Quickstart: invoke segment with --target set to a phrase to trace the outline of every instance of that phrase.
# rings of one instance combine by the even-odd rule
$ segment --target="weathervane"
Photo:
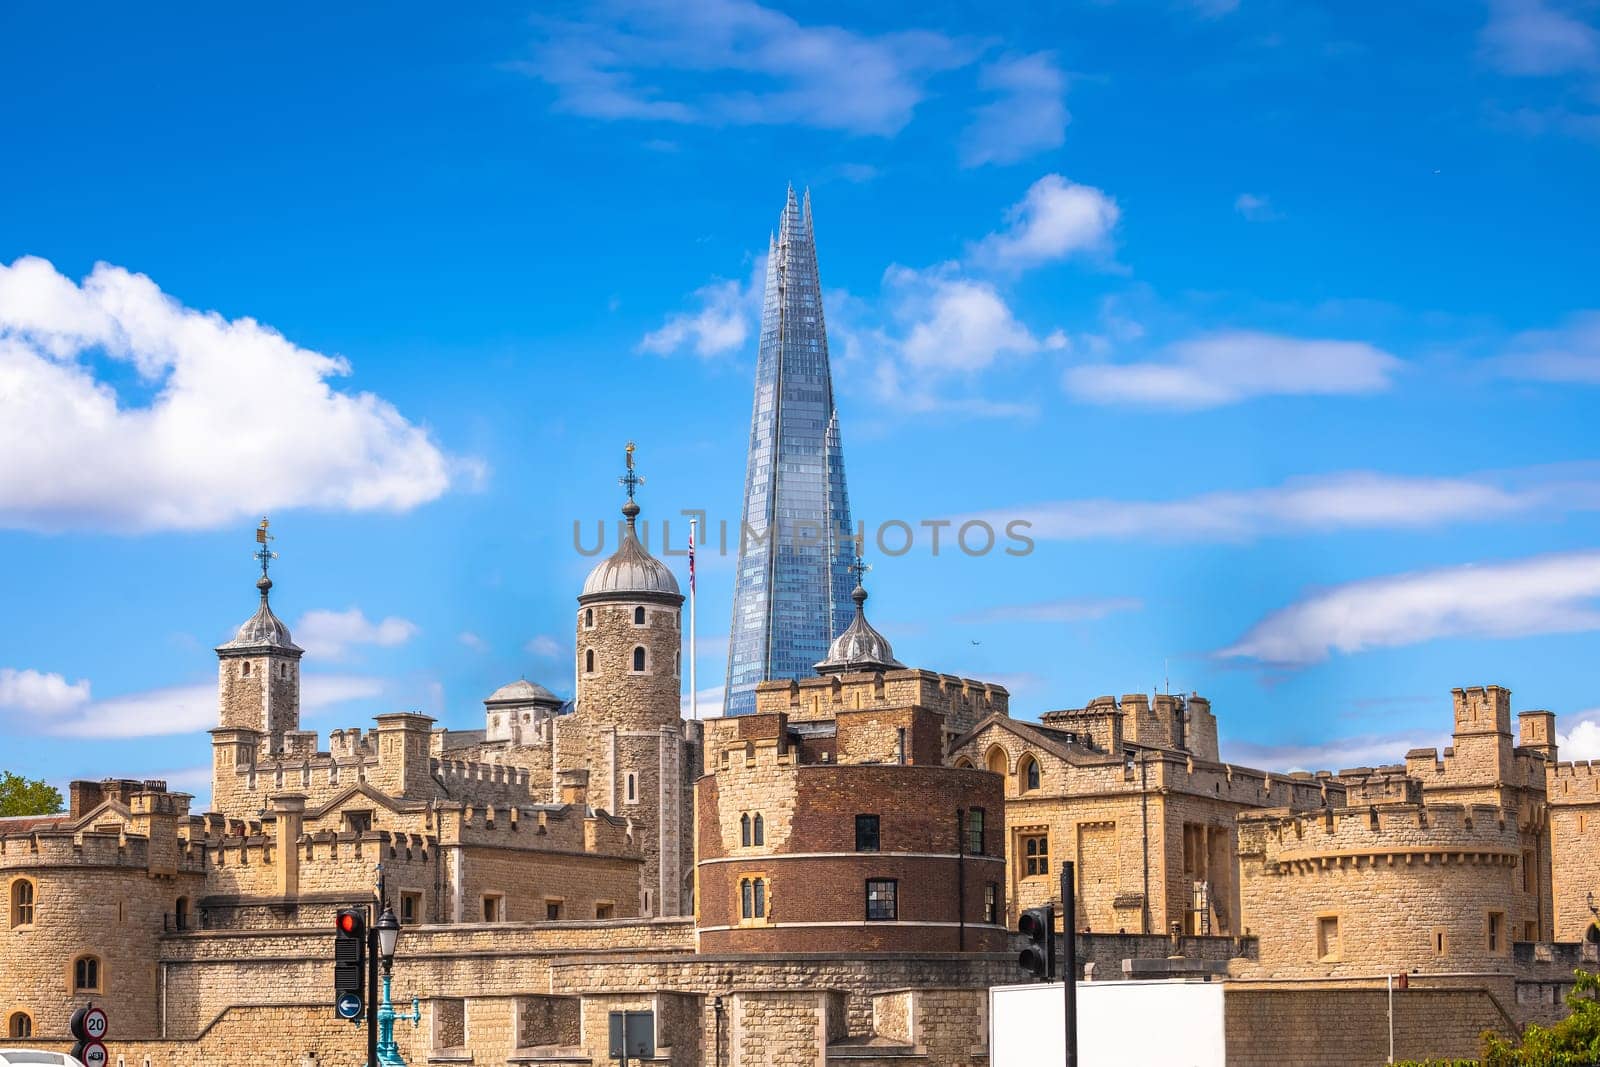
[[[627,492],[628,499],[632,502],[637,487],[645,483],[645,478],[636,472],[634,461],[636,446],[634,442],[630,441],[626,444],[625,451],[626,474],[619,479],[619,485],[623,486]]]
[[[276,538],[268,532],[270,523],[268,518],[263,516],[256,531],[256,541],[260,547],[253,553],[253,558],[259,561],[263,580],[267,579],[270,561],[277,559],[279,554],[269,549],[268,542]]]
[[[864,575],[872,569],[870,564],[865,563],[858,551],[855,555],[852,563],[850,564],[849,569],[855,577],[857,586],[863,585],[863,581]]]

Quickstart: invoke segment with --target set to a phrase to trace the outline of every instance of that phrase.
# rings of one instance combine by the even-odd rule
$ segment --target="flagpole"
[[[689,635],[691,706],[691,719],[698,719],[696,675],[697,671],[696,640],[696,581],[694,559],[694,549],[696,541],[697,519],[691,518],[690,523],[689,551],[690,565],[690,620]]]

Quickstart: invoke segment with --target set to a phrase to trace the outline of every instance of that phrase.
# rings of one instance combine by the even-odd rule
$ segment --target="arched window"
[[[31,1038],[33,1033],[33,1025],[31,1017],[25,1013],[20,1011],[12,1014],[8,1019],[7,1028],[8,1037],[14,1039],[22,1039]]]
[[[592,628],[594,625],[594,614],[592,608],[586,608],[584,615],[584,624],[585,628]]]
[[[753,844],[757,846],[764,845],[764,821],[762,815],[758,813],[754,816],[753,823]]]
[[[100,962],[97,957],[86,955],[76,959],[73,964],[73,993],[100,992],[102,979]]]
[[[10,927],[17,927],[31,925],[35,922],[35,887],[33,882],[27,879],[19,878],[12,882],[10,894]]]
[[[1004,749],[997,745],[989,750],[985,760],[986,769],[994,773],[1005,775],[1008,769],[1008,759]]]
[[[247,660],[243,662],[241,671],[242,675],[247,676],[251,674],[251,662]]]
[[[741,815],[740,824],[741,846],[748,847],[752,844],[751,831],[752,827],[750,815],[746,813]]]
[[[646,618],[645,608],[642,606],[635,606],[633,614],[633,621],[635,625],[641,626],[645,624]]]
[[[585,650],[585,661],[584,669],[586,674],[593,674],[595,670],[595,655],[593,649]]]
[[[642,646],[636,646],[633,651],[632,658],[632,669],[636,672],[643,672],[646,668],[646,649]]]
[[[1041,773],[1038,761],[1031,755],[1025,755],[1022,760],[1019,770],[1019,779],[1022,791],[1032,791],[1040,788]]]
[[[756,878],[754,882],[755,908],[755,917],[764,918],[767,913],[766,886],[764,878]]]
[[[973,769],[973,762],[968,758],[964,756],[957,759],[955,767],[959,769]]]

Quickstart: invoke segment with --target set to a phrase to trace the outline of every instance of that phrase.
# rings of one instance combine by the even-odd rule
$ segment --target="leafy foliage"
[[[42,780],[32,780],[9,771],[0,772],[0,817],[53,814],[62,810],[63,798],[59,791]]]

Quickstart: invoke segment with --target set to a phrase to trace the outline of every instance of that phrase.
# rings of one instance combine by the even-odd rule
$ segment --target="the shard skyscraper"
[[[754,710],[755,686],[762,680],[809,677],[827,654],[830,642],[854,617],[852,565],[855,553],[837,416],[833,395],[809,196],[799,205],[791,187],[776,238],[770,240],[745,488],[742,532],[733,604],[724,714],[747,714]]]

